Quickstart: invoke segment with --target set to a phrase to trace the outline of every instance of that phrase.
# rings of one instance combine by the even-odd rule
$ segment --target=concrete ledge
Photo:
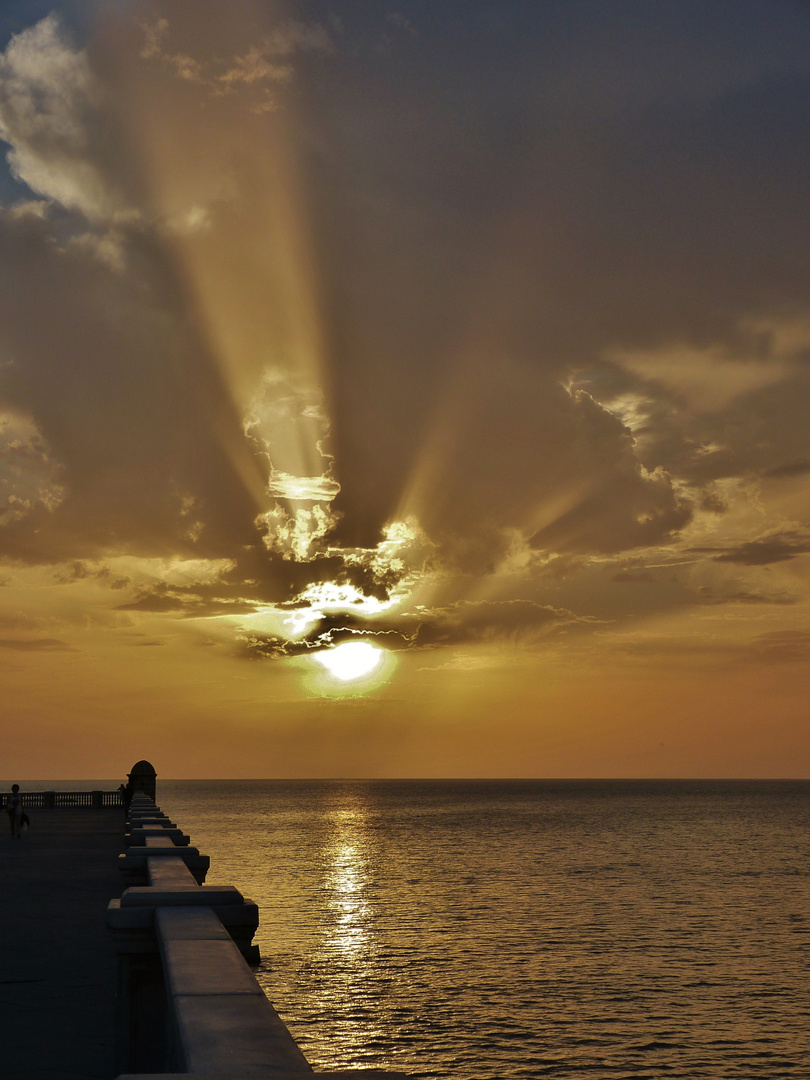
[[[173,998],[176,1047],[183,1066],[190,1072],[207,1070],[233,1074],[239,1071],[262,1070],[261,1076],[272,1077],[285,1072],[293,1075],[312,1074],[312,1069],[268,1000],[260,991],[259,995],[217,995],[177,996]]]
[[[146,905],[121,908],[121,900],[112,900],[107,907],[107,925],[112,935],[116,953],[120,956],[154,955],[159,951],[155,933],[157,920],[167,917],[169,912],[181,914],[196,909],[204,919],[206,913],[212,915],[220,924],[249,963],[256,964],[260,961],[259,948],[253,944],[253,938],[259,922],[258,906],[252,901],[245,898],[244,903],[193,907],[179,905],[168,908],[157,908]]]
[[[194,920],[195,910],[158,908],[155,921],[170,1009],[176,1061],[191,1070],[201,1067],[208,1069],[261,1070],[266,1077],[280,1071],[309,1075],[312,1070],[292,1037],[274,1010],[233,942],[221,937],[211,911]],[[195,931],[204,937],[192,937]]]
[[[164,941],[188,941],[229,940],[229,936],[220,921],[209,908],[177,908],[162,908],[157,911],[155,917],[156,928]]]
[[[179,848],[190,848],[191,844],[177,845],[172,836],[161,832],[156,832],[144,837],[143,843],[135,845],[135,850],[131,853],[136,853],[139,848],[147,848],[150,852],[160,850],[170,851],[176,853]]]
[[[169,862],[180,861],[187,867],[198,885],[203,885],[210,866],[210,860],[208,856],[198,854],[196,848],[178,848],[172,845],[168,848],[153,848],[149,847],[132,849],[118,857],[118,866],[126,886],[144,886],[150,884],[148,869],[149,863],[164,860]]]
[[[199,886],[195,884],[156,889],[149,886],[134,886],[125,890],[120,901],[122,909],[131,907],[198,906],[220,907],[226,905],[240,905],[244,903],[243,895],[233,886]]]
[[[121,900],[115,899],[109,902],[107,910],[107,925],[113,931],[142,931],[147,930],[151,933],[155,925],[156,911],[162,910],[149,905],[122,907]],[[229,932],[234,928],[252,929],[254,932],[258,924],[258,906],[252,901],[246,898],[242,904],[210,905],[202,905],[199,909],[205,911],[207,906],[223,924]],[[172,906],[182,911],[187,906],[179,904]],[[234,937],[234,933],[229,934]]]
[[[130,846],[144,846],[148,838],[158,838],[162,840],[169,839],[177,846],[189,846],[190,837],[177,828],[165,828],[160,826],[146,828],[136,827],[131,829],[125,837],[125,845]]]
[[[191,871],[182,859],[162,857],[149,857],[147,861],[148,887],[163,889],[176,886],[199,887],[198,883]]]
[[[147,859],[131,860],[124,858],[119,861],[118,867],[123,877],[125,890],[134,886],[142,886],[149,885],[149,875],[147,865],[151,856]],[[207,872],[211,862],[207,855],[198,855],[197,858],[185,859],[183,861],[189,869],[195,881],[200,885],[204,885]],[[180,851],[184,849],[178,848],[174,850]],[[174,862],[171,858],[168,862]]]
[[[160,838],[150,838],[150,842],[137,848],[130,849],[119,855],[119,865],[123,859],[134,862],[140,860],[143,865],[148,857],[165,855],[186,860],[190,858],[204,859],[210,861],[209,857],[200,855],[198,847],[190,846],[178,847],[169,841],[165,843],[159,842]]]
[[[163,963],[163,968],[169,994],[174,998],[179,996],[244,995],[263,996],[263,992],[252,972],[231,940],[169,940],[160,941]]]
[[[255,966],[261,959],[258,945],[251,944],[258,925],[259,917],[257,905],[249,900],[245,900],[243,905],[235,905],[218,908],[194,907],[168,907],[156,909],[154,921],[155,934],[163,941],[232,941],[246,962]],[[132,908],[127,913],[140,912],[148,909]]]

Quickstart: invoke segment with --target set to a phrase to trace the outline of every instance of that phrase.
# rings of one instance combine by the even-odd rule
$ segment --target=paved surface
[[[107,902],[123,892],[116,858],[123,849],[123,813],[121,809],[62,808],[51,810],[29,810],[31,830],[17,841],[10,838],[7,814],[0,810],[0,1079],[10,1080],[108,1080],[115,1075],[114,1048],[116,961],[105,923]]]

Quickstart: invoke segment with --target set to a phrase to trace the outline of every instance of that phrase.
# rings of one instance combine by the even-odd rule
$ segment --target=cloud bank
[[[810,36],[806,13],[779,3],[764,26],[759,5],[747,4],[730,37],[716,12],[661,36],[673,8],[651,4],[631,26],[602,8],[572,35],[560,12],[520,6],[496,21],[486,5],[413,5],[407,16],[361,4],[338,20],[315,5],[184,5],[157,2],[101,12],[88,36],[53,14],[8,39],[0,59],[0,127],[9,173],[26,194],[0,207],[0,547],[9,566],[50,568],[56,581],[90,580],[107,591],[111,611],[226,622],[235,653],[283,657],[361,635],[385,635],[395,649],[529,641],[539,649],[559,626],[592,627],[623,611],[629,593],[660,580],[648,567],[678,566],[680,604],[700,604],[707,588],[726,598],[798,596],[804,585],[766,589],[753,579],[731,587],[719,574],[799,561],[807,552],[808,272],[805,114],[810,66],[796,41]],[[584,595],[581,576],[607,564],[615,598]],[[210,569],[204,581],[173,581],[165,567],[194,561]],[[352,590],[353,599],[323,600],[326,585]]]

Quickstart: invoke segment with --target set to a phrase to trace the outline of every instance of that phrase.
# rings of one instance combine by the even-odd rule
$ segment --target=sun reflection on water
[[[332,893],[330,904],[335,914],[335,922],[332,946],[344,954],[355,956],[368,947],[369,937],[366,922],[368,914],[368,904],[365,897],[366,869],[361,849],[357,843],[342,841],[335,845],[332,855],[332,871],[326,882]]]
[[[362,802],[353,800],[335,808],[328,815],[329,835],[323,850],[323,876],[321,886],[325,901],[325,912],[316,962],[330,975],[324,986],[330,991],[319,1004],[330,1015],[348,1054],[364,1056],[375,1041],[383,1036],[379,1015],[378,989],[374,975],[378,962],[379,945],[376,924],[373,853],[371,849],[366,809]],[[357,1063],[350,1055],[347,1060]]]

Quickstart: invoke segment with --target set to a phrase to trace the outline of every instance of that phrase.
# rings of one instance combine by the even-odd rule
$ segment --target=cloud
[[[7,156],[13,175],[37,193],[95,221],[114,219],[130,210],[127,200],[105,172],[103,165],[88,153],[93,131],[113,143],[104,155],[108,161],[117,138],[104,112],[102,88],[89,67],[85,52],[70,45],[57,15],[51,14],[33,27],[14,36],[0,58],[0,137],[12,146]]]
[[[434,612],[426,612],[421,617],[412,641],[416,647],[478,643],[513,643],[534,641],[547,635],[551,628],[580,621],[572,612],[529,601],[510,600],[490,602],[460,602]]]
[[[763,478],[770,479],[791,479],[805,476],[810,474],[810,461],[805,459],[774,467],[762,473]]]
[[[724,604],[783,605],[793,605],[799,603],[801,599],[799,595],[773,591],[769,593],[746,588],[730,589],[717,592],[709,587],[705,587],[700,590],[701,598],[705,603],[720,605]]]
[[[774,524],[801,516],[766,500],[795,497],[807,471],[808,355],[806,201],[799,178],[810,168],[797,97],[804,71],[797,56],[732,58],[724,43],[694,86],[678,66],[666,72],[667,94],[636,56],[628,79],[640,96],[617,91],[601,108],[618,60],[588,31],[573,50],[556,14],[526,5],[497,19],[507,45],[476,37],[475,20],[346,12],[341,33],[304,2],[290,19],[265,5],[165,5],[106,12],[81,48],[54,15],[12,38],[0,61],[0,129],[14,174],[31,195],[0,211],[0,413],[0,544],[7,559],[62,566],[66,581],[95,583],[113,609],[186,620],[225,617],[262,652],[306,650],[348,636],[386,633],[397,647],[498,641],[533,642],[591,611],[597,601],[579,595],[577,612],[536,602],[597,565],[650,548],[665,562],[687,547],[696,561],[756,566],[792,559],[809,550],[803,531]],[[371,54],[382,33],[419,36],[420,63],[398,71]],[[301,640],[252,626],[266,609],[274,618],[323,611]],[[615,577],[664,603],[662,577],[627,567]],[[743,580],[725,588],[723,603],[785,602]],[[741,510],[745,477],[797,482],[770,486],[748,518]],[[209,580],[180,579],[172,560],[228,565]],[[367,608],[324,604],[324,585],[358,590]],[[565,56],[566,77],[555,90],[548,74]],[[411,616],[370,611],[391,601]],[[120,563],[127,558],[152,562],[152,572]],[[627,31],[647,41],[652,24]]]
[[[205,348],[182,330],[181,312],[162,302],[155,304],[137,277],[119,275],[72,248],[57,254],[40,220],[7,222],[0,219],[4,256],[0,262],[0,312],[3,322],[3,345],[10,359],[0,374],[0,390],[9,414],[32,417],[36,427],[37,469],[42,496],[23,521],[11,524],[4,532],[6,551],[29,561],[95,557],[114,548],[144,552],[167,537],[181,551],[190,549],[182,506],[189,489],[194,490],[210,526],[212,506],[231,515],[230,533],[241,517],[245,539],[254,537],[255,504],[245,500],[241,512],[236,508],[244,487],[231,479],[232,467],[222,455],[213,420],[218,414],[223,433],[231,422],[235,445],[241,437],[237,418],[228,414],[225,400],[213,401],[208,423],[200,423],[206,408],[191,404],[217,383],[211,366],[206,371]],[[153,260],[147,250],[143,253],[154,282],[165,269]],[[34,482],[34,459],[28,451],[28,487]]]
[[[274,497],[286,499],[295,502],[329,502],[340,492],[340,485],[332,478],[324,475],[314,476],[295,476],[273,468],[268,484],[268,493]]]
[[[659,383],[674,393],[687,399],[691,407],[701,412],[721,411],[736,399],[787,379],[793,371],[785,360],[737,360],[724,355],[725,350],[714,348],[698,350],[684,346],[667,348],[651,353],[608,353],[608,359],[645,380]]]
[[[175,29],[175,22],[163,17],[141,24],[144,37],[139,56],[145,61],[158,64],[172,76],[182,82],[199,85],[215,96],[229,94],[237,90],[248,91],[250,111],[261,115],[281,108],[281,102],[274,90],[291,82],[296,72],[291,60],[296,54],[312,52],[326,54],[334,52],[333,35],[323,23],[315,21],[307,22],[291,18],[282,19],[240,55],[195,57],[170,45]],[[188,23],[180,19],[180,32],[188,31]]]
[[[614,574],[612,580],[621,583],[635,584],[637,583],[652,584],[659,579],[649,571],[645,570],[620,570]]]
[[[61,640],[52,638],[22,639],[8,639],[0,638],[0,649],[25,652],[74,652],[78,651],[75,647]]]
[[[535,643],[549,634],[553,629],[583,621],[569,611],[522,600],[487,602],[462,601],[444,607],[399,614],[384,614],[372,617],[347,612],[322,615],[305,635],[292,641],[275,635],[249,633],[243,635],[244,655],[280,658],[305,654],[349,641],[361,639],[373,640],[386,650],[419,649],[475,644],[510,645]]]
[[[757,636],[751,643],[748,650],[750,658],[768,663],[789,663],[806,662],[810,657],[810,632],[802,630],[780,630],[770,632]]]
[[[713,555],[716,562],[738,563],[751,566],[758,566],[791,560],[801,555],[810,553],[810,534],[803,530],[787,530],[780,532],[776,532],[741,543],[731,550]]]
[[[242,83],[249,85],[258,81],[268,80],[273,82],[286,83],[292,78],[293,71],[289,65],[271,64],[257,47],[252,47],[245,56],[235,58],[233,67],[216,77],[218,81],[225,84]]]
[[[59,481],[61,470],[33,421],[29,417],[7,413],[0,413],[0,525],[23,519],[36,509],[53,512],[65,498],[65,492]]]
[[[264,49],[272,55],[288,56],[297,52],[311,52],[330,53],[334,51],[334,38],[328,27],[318,22],[307,22],[288,17],[275,26],[264,38]]]
[[[169,590],[166,585],[155,586],[152,590],[145,590],[139,593],[136,599],[130,602],[118,605],[118,610],[127,611],[138,611],[163,613],[172,612],[184,612],[188,610],[189,605],[183,596]]]

